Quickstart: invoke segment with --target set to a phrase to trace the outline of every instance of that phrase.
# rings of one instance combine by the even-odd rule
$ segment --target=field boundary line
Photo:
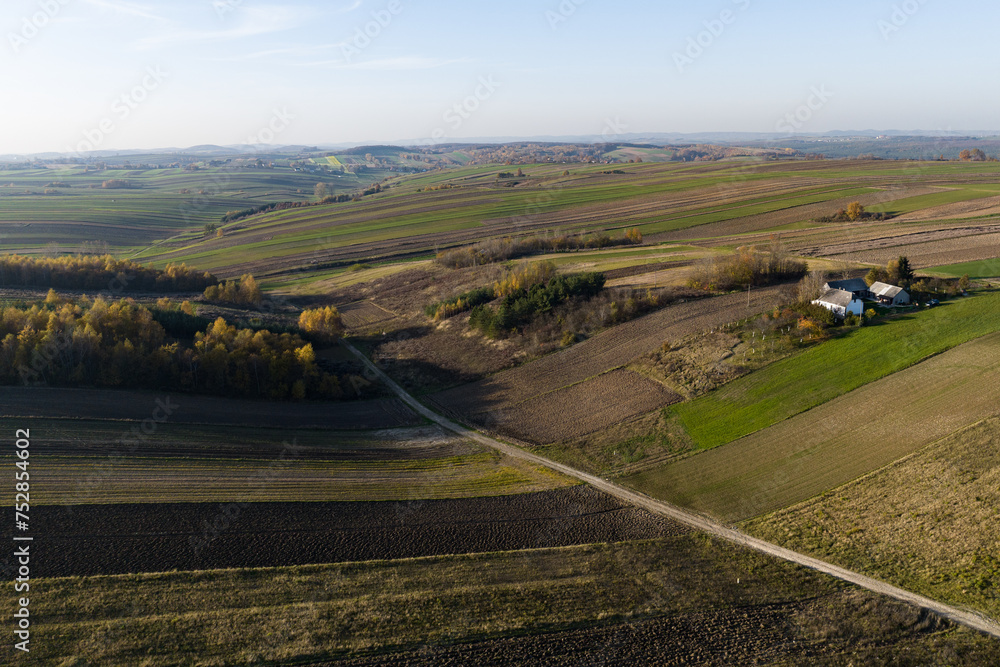
[[[691,512],[632,490],[605,479],[526,451],[504,442],[484,435],[435,412],[413,397],[349,342],[342,339],[342,344],[389,387],[405,403],[420,415],[461,436],[495,449],[509,456],[526,460],[582,481],[621,500],[723,540],[797,564],[863,588],[931,611],[958,624],[1000,639],[1000,623],[980,613],[955,607],[917,594],[868,576],[774,544],[747,534],[733,527],[726,527],[705,516]]]

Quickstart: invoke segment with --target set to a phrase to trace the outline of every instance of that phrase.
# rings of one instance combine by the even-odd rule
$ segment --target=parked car
[[[931,300],[927,302],[927,307],[932,307],[940,305],[940,301],[936,299]]]

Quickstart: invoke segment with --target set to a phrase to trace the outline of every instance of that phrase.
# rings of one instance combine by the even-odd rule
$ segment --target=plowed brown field
[[[350,430],[390,428],[417,424],[421,422],[402,402],[395,398],[352,402],[281,403],[230,399],[192,395],[149,392],[38,387],[0,387],[0,417],[24,417],[141,421],[166,414],[160,406],[169,404],[170,412],[165,421],[173,423],[251,426],[270,428],[323,428]]]
[[[533,414],[548,415],[549,423],[543,427],[546,438],[563,439],[565,433],[579,432],[578,416],[588,411],[598,414],[604,406],[604,399],[582,392],[573,393],[576,404],[570,418],[565,411],[565,395],[559,390],[609,372],[658,347],[666,340],[675,340],[694,333],[711,329],[772,308],[780,301],[780,286],[753,291],[749,309],[746,294],[734,294],[678,304],[612,328],[568,349],[474,383],[435,394],[430,399],[446,411],[464,416],[503,413],[509,410],[512,418],[518,405],[530,401]],[[649,405],[649,394],[640,388],[636,407]],[[635,410],[624,406],[612,408],[622,414],[636,414]],[[627,405],[632,400],[626,392],[621,398]]]
[[[688,528],[634,507],[588,487],[578,486],[567,489],[494,498],[395,502],[300,503],[113,505],[33,508],[33,519],[44,539],[35,541],[39,563],[31,574],[44,577],[227,568],[245,568],[405,558],[422,556],[515,550],[653,538],[690,532]]]
[[[661,385],[630,370],[618,369],[594,378],[507,408],[486,412],[472,413],[472,419],[492,429],[509,433],[520,439],[537,444],[546,444],[567,438],[583,436],[627,419],[682,400],[680,396]]]

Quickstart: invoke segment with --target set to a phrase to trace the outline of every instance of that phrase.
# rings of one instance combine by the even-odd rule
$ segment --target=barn
[[[859,298],[855,296],[853,292],[839,289],[832,289],[827,291],[818,299],[813,301],[812,303],[823,307],[833,312],[836,317],[840,319],[846,318],[848,314],[861,315],[864,309],[863,301]]]
[[[880,282],[875,282],[869,288],[872,294],[872,298],[885,306],[895,306],[910,304],[910,295],[903,288]]]
[[[856,298],[864,300],[872,298],[869,287],[865,281],[860,279],[852,279],[827,282],[824,286],[824,290],[841,290],[851,292]]]

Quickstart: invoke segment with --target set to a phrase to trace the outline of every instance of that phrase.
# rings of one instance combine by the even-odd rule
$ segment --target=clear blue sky
[[[0,153],[64,150],[87,143],[109,149],[244,143],[249,137],[271,138],[268,126],[279,129],[272,143],[315,143],[523,135],[602,134],[611,120],[631,132],[776,131],[782,119],[797,112],[796,129],[805,132],[851,129],[999,130],[1000,89],[990,83],[1000,67],[1000,52],[987,35],[1000,21],[998,4],[965,0],[858,0],[830,1],[714,0],[709,2],[633,0],[507,0],[499,3],[474,0],[346,0],[278,2],[263,0],[4,0],[0,17]],[[368,45],[354,37],[367,23],[374,36]],[[373,23],[373,12],[382,12],[383,27]],[[684,53],[699,36],[704,46]],[[292,117],[275,121],[275,109]],[[828,99],[810,98],[815,87]]]

